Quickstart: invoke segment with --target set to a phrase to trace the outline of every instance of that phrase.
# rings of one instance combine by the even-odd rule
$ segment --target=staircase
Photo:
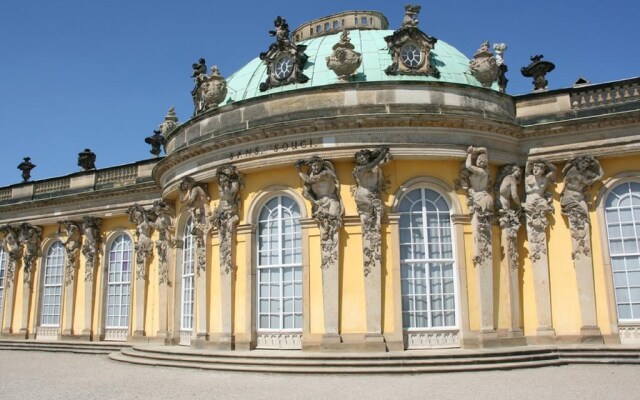
[[[84,354],[108,354],[120,351],[131,346],[130,344],[107,342],[70,341],[40,341],[18,340],[0,340],[0,350],[35,351],[58,352]]]
[[[330,373],[347,374],[456,372],[490,370],[502,370],[565,365],[554,348],[484,350],[410,351],[399,353],[304,353],[297,351],[282,351],[256,350],[248,352],[228,352],[197,350],[186,348],[165,347],[145,345],[122,349],[119,353],[109,354],[110,359],[134,364],[211,370],[292,373]]]

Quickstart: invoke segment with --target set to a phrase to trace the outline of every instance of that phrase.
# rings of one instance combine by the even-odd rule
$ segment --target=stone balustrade
[[[138,175],[138,170],[136,165],[127,165],[127,166],[116,168],[112,168],[104,170],[97,171],[96,176],[96,185],[116,184],[121,185],[125,185],[129,184],[134,183]]]
[[[0,203],[31,200],[44,197],[49,198],[71,193],[80,193],[112,188],[136,185],[137,183],[151,181],[152,179],[151,171],[159,160],[153,159],[125,165],[97,170],[79,172],[62,177],[51,179],[22,183],[6,187],[0,189]]]
[[[570,96],[571,100],[571,108],[576,110],[607,106],[623,103],[631,101],[636,101],[640,100],[640,82],[637,80],[615,85],[600,86],[596,88],[590,86],[586,87],[582,90],[573,91]]]
[[[59,179],[55,179],[38,182],[34,182],[34,188],[33,192],[35,196],[40,195],[69,190],[71,186],[71,182],[70,178],[63,178]]]

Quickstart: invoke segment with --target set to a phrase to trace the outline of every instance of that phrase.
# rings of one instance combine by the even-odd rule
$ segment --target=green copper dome
[[[387,75],[384,70],[393,62],[387,48],[385,37],[394,33],[390,30],[351,30],[349,37],[357,52],[362,53],[362,63],[350,82],[416,81],[434,82],[446,82],[481,87],[480,83],[469,71],[469,59],[459,51],[445,42],[438,40],[432,51],[432,64],[437,67],[440,72],[440,77],[425,76]],[[340,39],[340,33],[312,38],[299,43],[307,46],[305,52],[308,57],[303,72],[309,79],[307,83],[295,83],[270,89],[264,92],[259,91],[260,83],[265,81],[267,77],[267,66],[257,57],[227,78],[228,94],[222,104],[238,101],[270,94],[305,88],[315,87],[340,83],[336,74],[331,70],[327,68],[326,59],[332,52],[332,48]],[[492,89],[497,91],[497,86],[494,82]]]

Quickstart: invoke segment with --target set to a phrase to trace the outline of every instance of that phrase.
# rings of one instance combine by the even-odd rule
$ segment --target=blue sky
[[[96,153],[98,168],[123,164],[152,157],[144,141],[162,120],[169,106],[175,106],[181,123],[191,116],[191,64],[203,56],[209,65],[217,63],[223,76],[228,76],[267,49],[272,40],[268,34],[277,15],[285,16],[292,30],[303,22],[344,10],[377,10],[386,15],[393,30],[400,26],[406,1],[283,1],[195,1],[135,0],[89,1],[69,0],[47,1],[4,0],[0,12],[0,136],[0,187],[21,182],[18,166],[24,156],[30,156],[37,166],[31,174],[36,180],[78,172],[77,153],[88,147]],[[596,83],[639,76],[640,1],[547,1],[526,2],[501,0],[483,1],[418,1],[422,8],[419,27],[428,34],[449,43],[470,57],[484,40],[508,43],[505,61],[509,67],[509,94],[523,94],[532,90],[531,80],[520,75],[519,68],[528,64],[530,55],[542,54],[557,67],[548,77],[550,89],[569,87],[580,75]]]

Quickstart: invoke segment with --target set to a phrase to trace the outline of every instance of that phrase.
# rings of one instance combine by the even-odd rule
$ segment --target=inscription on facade
[[[306,139],[302,140],[287,141],[268,145],[250,147],[230,152],[229,157],[230,160],[234,160],[248,158],[273,153],[279,153],[301,149],[312,148],[318,147],[318,144],[313,142],[313,139]]]

